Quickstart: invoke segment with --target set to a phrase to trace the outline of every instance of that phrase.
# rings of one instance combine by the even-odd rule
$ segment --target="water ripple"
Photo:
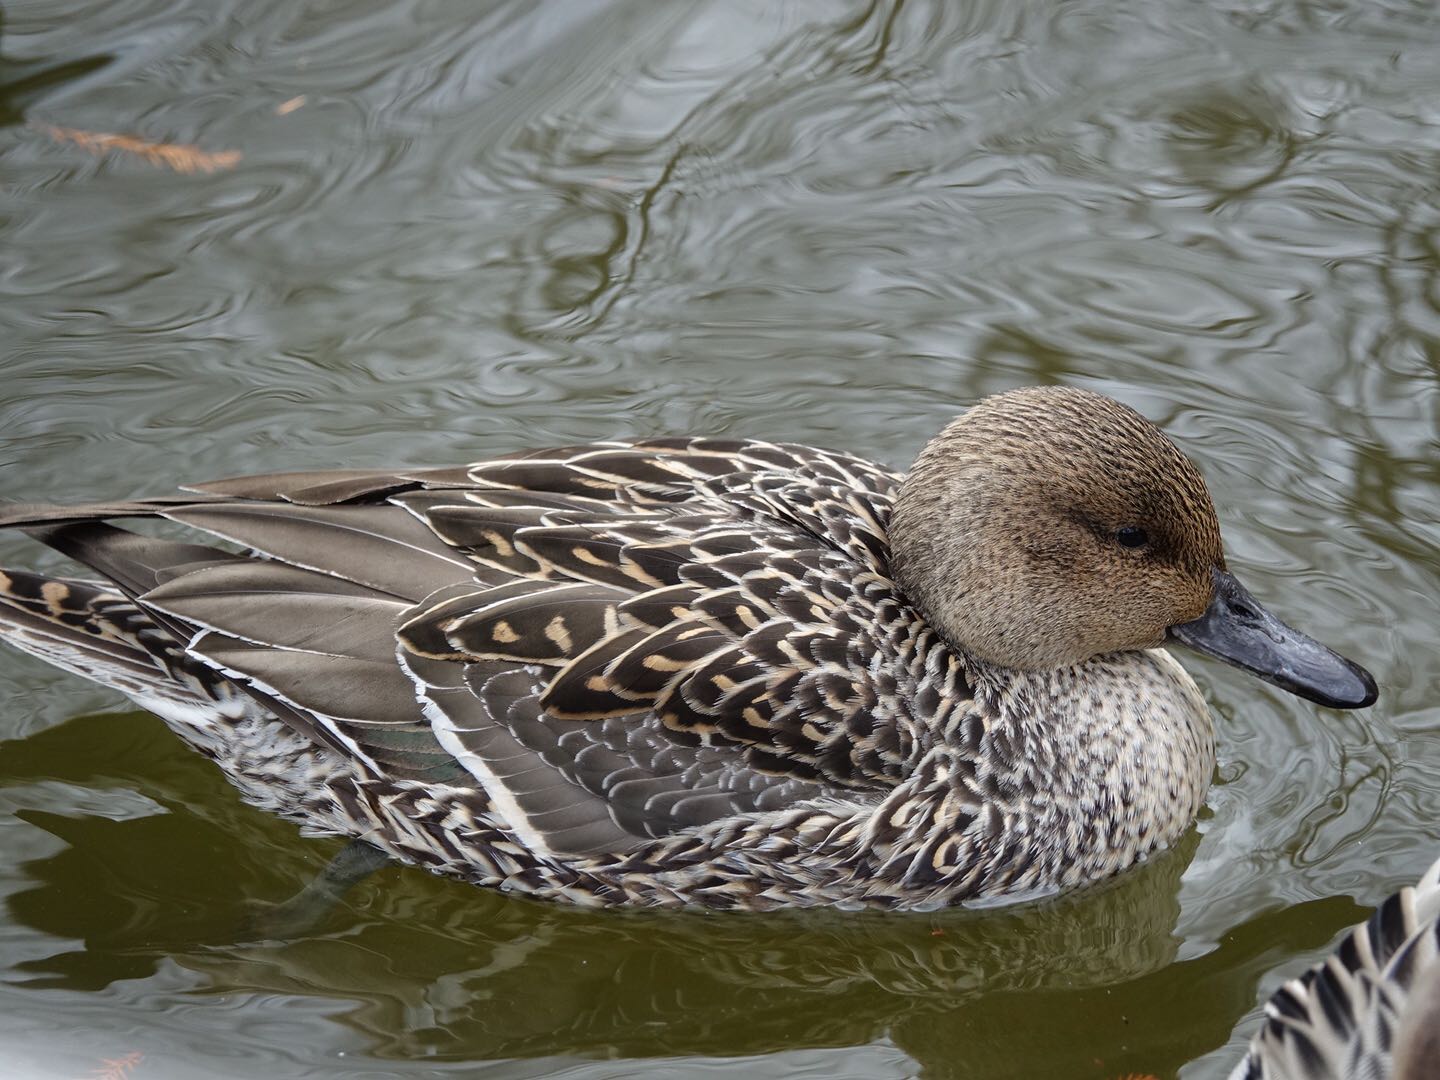
[[[764,435],[842,447],[902,466],[929,434],[975,397],[1024,383],[1071,383],[1119,396],[1167,427],[1205,471],[1221,514],[1231,565],[1283,616],[1376,669],[1382,702],[1362,718],[1318,712],[1236,672],[1188,657],[1219,714],[1221,773],[1189,872],[1139,911],[1121,906],[1112,926],[1154,924],[1137,955],[1116,949],[1101,903],[1071,921],[964,936],[979,972],[1016,979],[987,949],[1024,939],[1035,972],[1089,940],[1097,996],[1016,980],[989,996],[914,943],[798,945],[779,966],[762,937],[736,940],[733,974],[646,990],[659,964],[641,939],[409,878],[366,894],[377,924],[280,954],[213,946],[224,903],[151,862],[153,844],[173,844],[179,863],[225,847],[236,810],[210,774],[150,746],[122,796],[111,777],[67,773],[66,717],[110,700],[24,660],[3,659],[0,694],[27,704],[6,730],[6,768],[17,751],[51,754],[19,791],[27,802],[6,827],[35,858],[8,878],[7,964],[46,960],[73,979],[123,974],[125,991],[72,991],[65,1024],[96,1036],[55,1067],[82,1076],[138,1023],[185,1068],[207,1055],[222,1076],[247,1024],[286,1074],[369,1076],[371,1052],[501,1053],[484,1013],[512,985],[485,965],[510,946],[555,965],[534,1015],[578,1035],[568,1044],[532,1032],[509,1049],[590,1076],[562,1052],[612,1050],[635,1015],[671,1022],[698,993],[720,1015],[710,1044],[689,1029],[687,1068],[704,1069],[747,1046],[745,992],[806,971],[857,1009],[854,1026],[807,1028],[818,1042],[865,1045],[876,1067],[999,1068],[979,1030],[1021,1031],[1031,1015],[1101,1017],[1087,1029],[1034,1041],[1029,1075],[1072,1075],[1103,1054],[1108,1072],[1162,1072],[1222,1045],[1277,960],[1310,957],[1365,903],[1407,880],[1432,858],[1440,729],[1440,536],[1435,449],[1440,417],[1440,19],[1421,3],[978,2],[472,5],[453,0],[320,5],[62,1],[7,7],[1,47],[0,469],[6,498],[96,497],[162,489],[183,478],[292,467],[455,461],[542,443],[674,431]],[[234,170],[183,177],[119,152],[100,157],[43,136],[44,124],[242,153]],[[246,819],[245,852],[221,876],[236,893],[274,884],[269,863],[314,859],[286,825]],[[1161,1006],[1196,980],[1227,987],[1168,1043],[1116,1058],[1144,1026],[1174,1031]],[[112,908],[80,918],[94,892],[74,851],[101,862],[117,838],[165,887],[109,864]],[[616,1015],[566,985],[581,960],[612,973],[623,956],[633,965]],[[397,987],[385,958],[434,917],[453,922]],[[166,815],[111,821],[179,775]],[[800,1051],[766,1060],[776,1076],[837,1067]],[[663,939],[708,962],[716,941],[687,931]],[[3,538],[0,555],[54,566],[20,538]],[[53,1029],[34,989],[5,998]],[[626,1053],[674,1050],[660,1034],[625,1045]],[[1222,1076],[1223,1048],[1185,1074]],[[1042,1056],[1058,1045],[1086,1050],[1082,1064]],[[949,1003],[912,1011],[895,1000],[929,994]],[[93,963],[56,941],[87,937]]]

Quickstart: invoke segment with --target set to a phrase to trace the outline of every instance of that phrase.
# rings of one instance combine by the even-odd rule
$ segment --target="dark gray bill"
[[[1246,589],[1229,573],[1215,569],[1215,596],[1205,613],[1196,620],[1170,627],[1169,637],[1191,648],[1228,662],[1294,694],[1323,705],[1336,708],[1357,708],[1372,705],[1379,696],[1375,681],[1366,670],[1278,620],[1253,599]]]

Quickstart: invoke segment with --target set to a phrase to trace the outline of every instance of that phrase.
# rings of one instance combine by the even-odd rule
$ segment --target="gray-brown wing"
[[[733,752],[687,745],[643,713],[596,722],[569,721],[547,714],[540,704],[542,685],[530,667],[493,661],[460,663],[407,655],[402,660],[414,679],[437,737],[478,780],[511,829],[533,851],[575,855],[625,851],[640,842],[734,815],[781,807],[813,794],[811,784],[766,775],[746,766]]]
[[[750,440],[680,437],[596,443],[521,452],[467,465],[392,470],[326,470],[255,475],[185,485],[185,490],[207,497],[286,502],[315,506],[379,500],[393,493],[423,489],[502,489],[624,505],[694,500],[708,482],[730,477],[732,487],[750,477],[765,476],[837,486],[887,499],[892,496],[899,476],[873,463],[847,454],[795,444]],[[116,503],[116,509],[144,513],[144,503]],[[17,524],[0,512],[0,524]]]
[[[390,496],[430,525],[452,547],[504,578],[504,585],[440,597],[402,627],[399,640],[413,654],[437,659],[523,663],[544,671],[540,704],[551,719],[591,722],[641,715],[698,746],[735,751],[751,769],[815,783],[819,793],[843,789],[882,789],[896,784],[914,755],[916,728],[907,686],[919,676],[904,667],[923,631],[883,570],[883,520],[889,507],[879,495],[790,474],[773,483],[763,474],[732,474],[694,485],[689,502],[667,505],[593,505],[585,495],[570,504],[534,505],[530,490],[417,491]],[[565,486],[552,474],[546,484]]]
[[[459,468],[279,475],[200,484],[201,502],[156,501],[147,510],[241,545],[245,555],[160,541],[86,523],[86,512],[28,508],[0,517],[0,524],[54,523],[44,538],[110,529],[67,550],[108,574],[201,658],[314,738],[363,762],[379,777],[474,786],[539,849],[566,852],[622,850],[641,839],[826,793],[892,786],[915,752],[903,681],[915,630],[883,572],[883,524],[895,477],[865,462],[804,448],[709,439],[575,447]],[[148,505],[126,502],[96,514],[140,515]]]

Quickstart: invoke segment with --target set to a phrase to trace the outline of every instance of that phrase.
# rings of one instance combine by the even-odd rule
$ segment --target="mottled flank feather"
[[[1209,717],[1193,683],[1163,651],[1123,651],[1047,671],[1011,671],[975,658],[932,626],[892,576],[889,524],[903,478],[852,456],[786,444],[699,438],[600,443],[436,469],[279,474],[196,484],[188,495],[84,507],[7,506],[0,526],[18,527],[91,568],[103,581],[70,581],[12,572],[1,582],[0,637],[132,696],[216,760],[250,800],[324,832],[363,838],[397,858],[476,883],[574,903],[764,908],[787,904],[922,908],[1071,887],[1114,873],[1177,837],[1197,812],[1214,760]],[[204,543],[151,539],[104,521],[151,516],[189,527]]]
[[[1352,929],[1325,961],[1286,983],[1266,1003],[1264,1023],[1230,1080],[1431,1080],[1440,1075],[1440,864],[1437,860],[1414,887],[1406,887],[1387,899],[1366,922]]]

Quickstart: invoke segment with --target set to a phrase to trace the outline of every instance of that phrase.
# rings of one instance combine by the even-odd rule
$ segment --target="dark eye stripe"
[[[1147,533],[1141,527],[1127,526],[1117,530],[1115,536],[1117,541],[1124,547],[1133,549],[1145,546],[1149,540]]]

